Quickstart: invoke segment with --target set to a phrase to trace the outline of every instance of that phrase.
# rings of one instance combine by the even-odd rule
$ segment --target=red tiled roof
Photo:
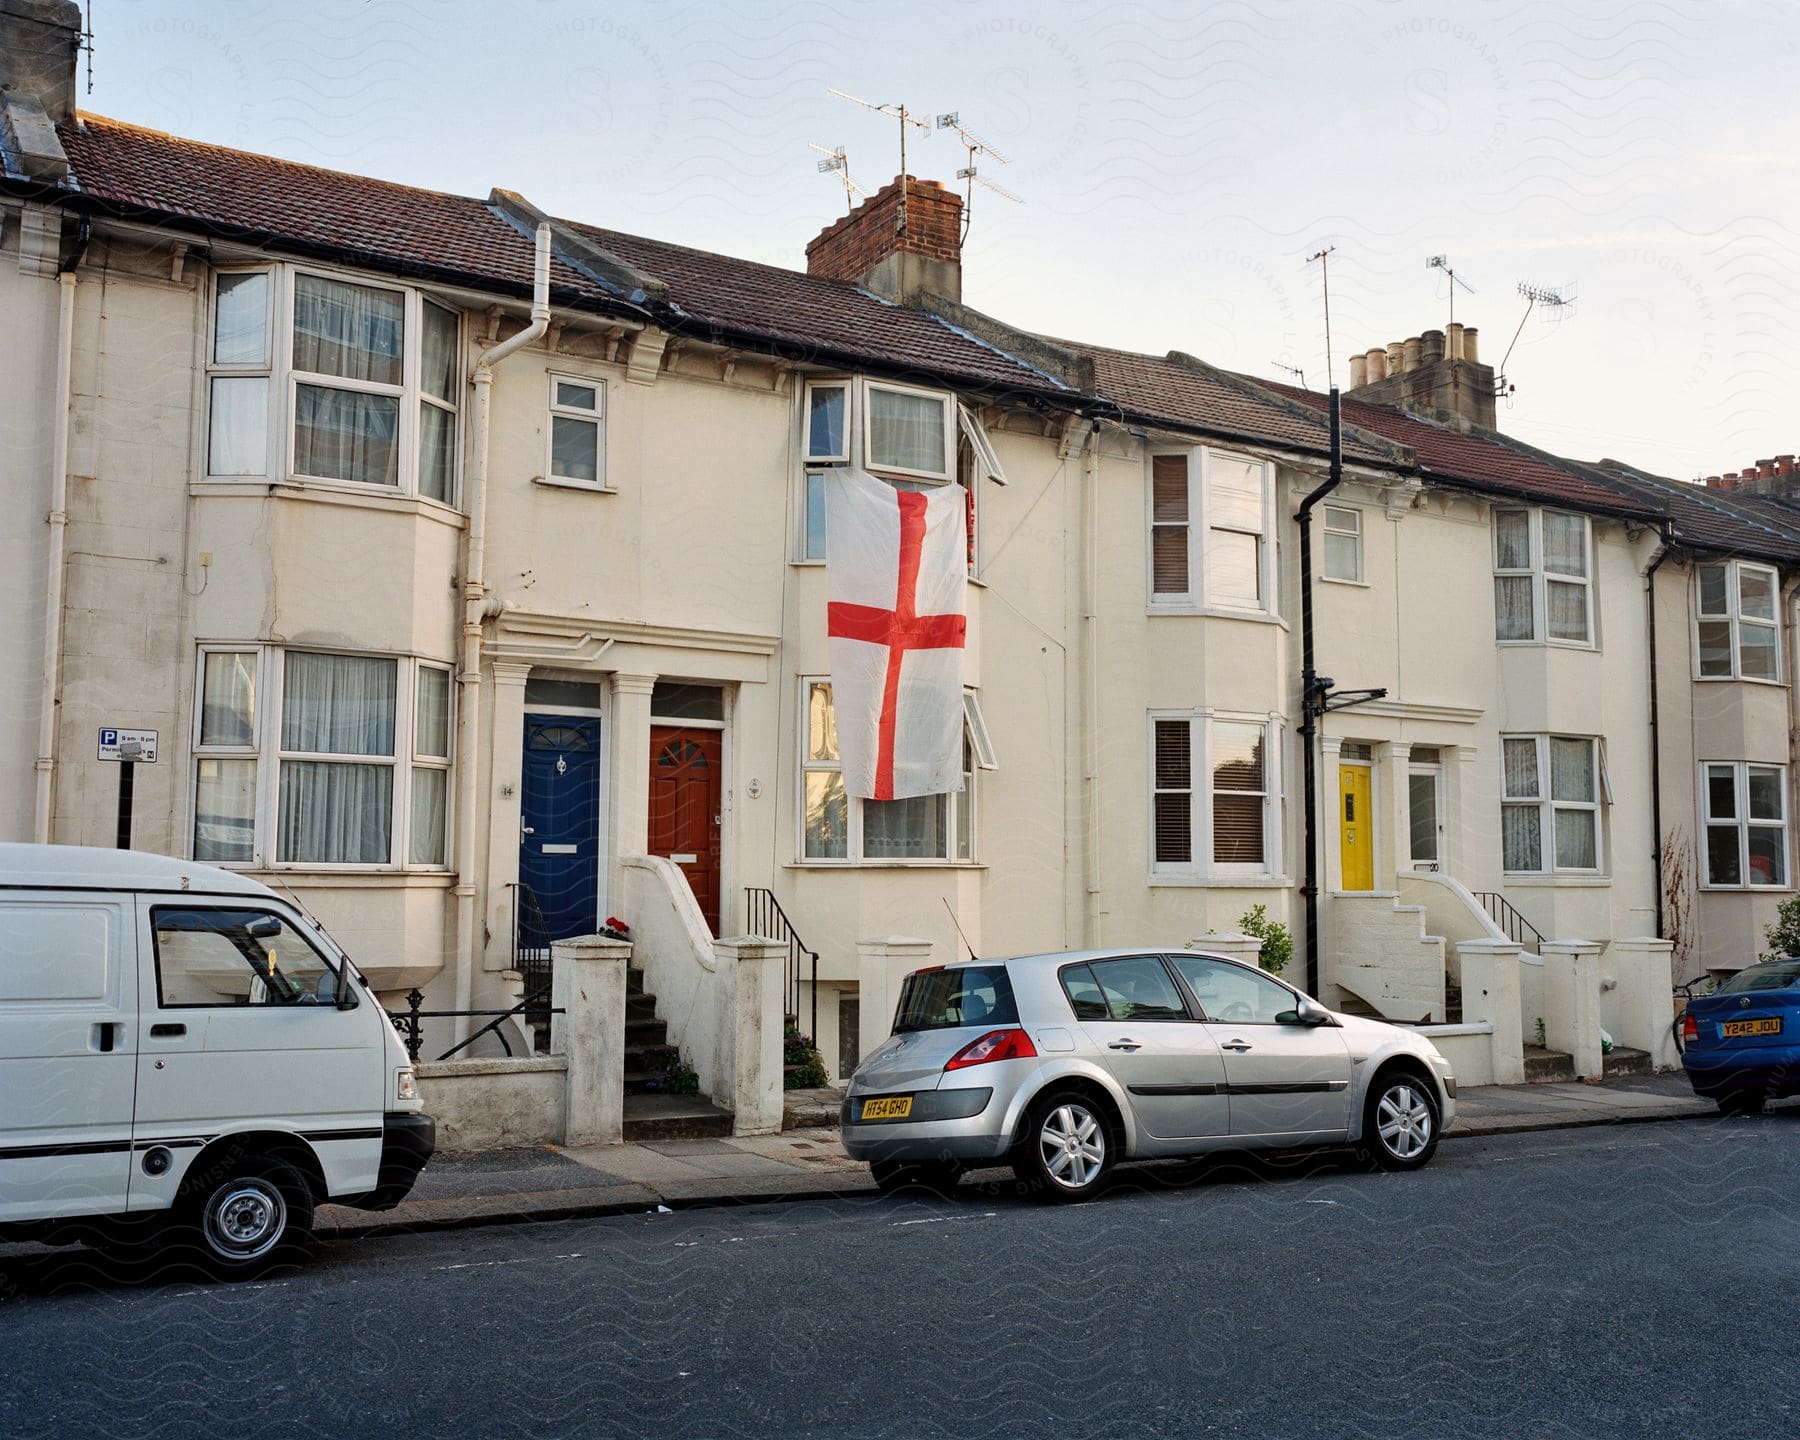
[[[1670,523],[1676,543],[1715,553],[1756,558],[1789,565],[1800,561],[1800,513],[1768,497],[1716,492],[1693,483],[1656,476],[1607,459],[1590,467],[1606,480],[1658,509]]]
[[[1284,445],[1315,453],[1327,453],[1329,441],[1328,420],[1274,391],[1278,389],[1189,359],[1150,356],[1061,339],[1052,341],[1091,359],[1095,368],[1095,387],[1099,394],[1137,416],[1178,426]],[[1347,432],[1341,437],[1345,456],[1381,464],[1406,464],[1406,458]]]
[[[1391,407],[1343,398],[1340,403],[1343,422],[1406,446],[1416,455],[1420,475],[1481,491],[1633,517],[1658,518],[1659,512],[1647,503],[1498,434],[1482,431],[1465,432],[1420,418]],[[1322,410],[1328,408],[1328,396],[1277,383],[1263,382],[1267,388]]]

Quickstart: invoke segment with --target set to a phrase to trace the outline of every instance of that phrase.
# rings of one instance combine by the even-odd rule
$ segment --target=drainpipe
[[[1655,579],[1658,570],[1669,557],[1672,547],[1672,524],[1665,522],[1660,526],[1661,542],[1657,554],[1644,573],[1648,622],[1648,657],[1650,682],[1649,711],[1650,766],[1653,843],[1652,850],[1657,939],[1664,938],[1665,917],[1662,866],[1663,860],[1657,646],[1657,625]]]
[[[550,317],[549,299],[550,225],[537,226],[531,321],[527,327],[481,353],[470,371],[473,398],[468,530],[464,556],[462,645],[458,687],[458,815],[456,857],[457,934],[459,947],[454,1009],[467,1011],[471,1006],[473,978],[482,947],[476,911],[475,856],[476,787],[479,769],[480,719],[480,652],[484,620],[489,610],[484,579],[486,489],[493,366],[546,333]],[[455,1024],[458,1041],[468,1038],[470,1019],[461,1015]]]
[[[50,531],[45,598],[45,627],[40,684],[40,706],[33,838],[38,843],[49,843],[57,746],[57,696],[61,656],[67,529],[69,418],[72,383],[72,336],[78,265],[90,239],[90,222],[85,217],[79,220],[74,254],[59,270],[59,301],[50,504],[47,519]]]
[[[1314,664],[1314,621],[1311,534],[1311,513],[1315,505],[1339,485],[1342,477],[1340,398],[1336,385],[1330,389],[1329,416],[1329,477],[1305,497],[1297,513],[1302,621],[1302,681],[1300,734],[1303,750],[1303,818],[1304,878],[1302,888],[1306,941],[1306,992],[1317,993],[1319,936],[1318,897],[1316,744],[1319,718],[1324,712],[1322,689]]]
[[[1082,632],[1080,654],[1081,733],[1083,772],[1083,841],[1084,861],[1083,946],[1092,948],[1097,942],[1097,921],[1095,907],[1101,889],[1098,870],[1099,830],[1099,773],[1097,723],[1098,693],[1097,507],[1100,422],[1094,420],[1086,438],[1083,474],[1081,583],[1082,587]]]

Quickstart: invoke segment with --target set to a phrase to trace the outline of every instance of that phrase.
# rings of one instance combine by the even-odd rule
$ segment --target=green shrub
[[[1767,948],[1759,958],[1766,961],[1800,955],[1800,896],[1779,903],[1777,922],[1765,929],[1765,943]]]
[[[1279,975],[1293,957],[1293,939],[1285,924],[1268,919],[1264,904],[1258,904],[1239,919],[1239,929],[1243,934],[1260,939],[1259,964],[1268,973]]]
[[[784,1028],[784,1089],[815,1089],[830,1086],[830,1077],[821,1053],[811,1038],[801,1033],[791,1020]]]

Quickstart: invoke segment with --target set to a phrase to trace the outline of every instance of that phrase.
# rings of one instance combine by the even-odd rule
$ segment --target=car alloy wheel
[[[1039,1183],[1047,1195],[1059,1199],[1077,1199],[1093,1193],[1111,1166],[1112,1156],[1106,1120],[1087,1102],[1074,1094],[1052,1096],[1036,1108],[1028,1132],[1028,1151],[1022,1177]]]
[[[1400,1076],[1385,1081],[1371,1099],[1365,1121],[1365,1141],[1371,1142],[1376,1157],[1384,1167],[1392,1169],[1413,1169],[1424,1165],[1435,1150],[1438,1138],[1438,1112],[1435,1099],[1423,1083],[1409,1076]]]

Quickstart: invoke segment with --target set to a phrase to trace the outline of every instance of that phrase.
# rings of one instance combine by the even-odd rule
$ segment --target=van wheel
[[[1037,1101],[1028,1113],[1013,1156],[1014,1173],[1025,1188],[1039,1197],[1059,1201],[1076,1201],[1088,1198],[1100,1190],[1116,1158],[1115,1136],[1106,1113],[1083,1095],[1065,1092],[1048,1095]]]
[[[271,1157],[247,1156],[220,1167],[220,1175],[192,1197],[187,1206],[187,1228],[205,1268],[222,1279],[243,1279],[258,1276],[278,1265],[302,1259],[312,1235],[314,1203],[307,1181],[289,1164]]]

